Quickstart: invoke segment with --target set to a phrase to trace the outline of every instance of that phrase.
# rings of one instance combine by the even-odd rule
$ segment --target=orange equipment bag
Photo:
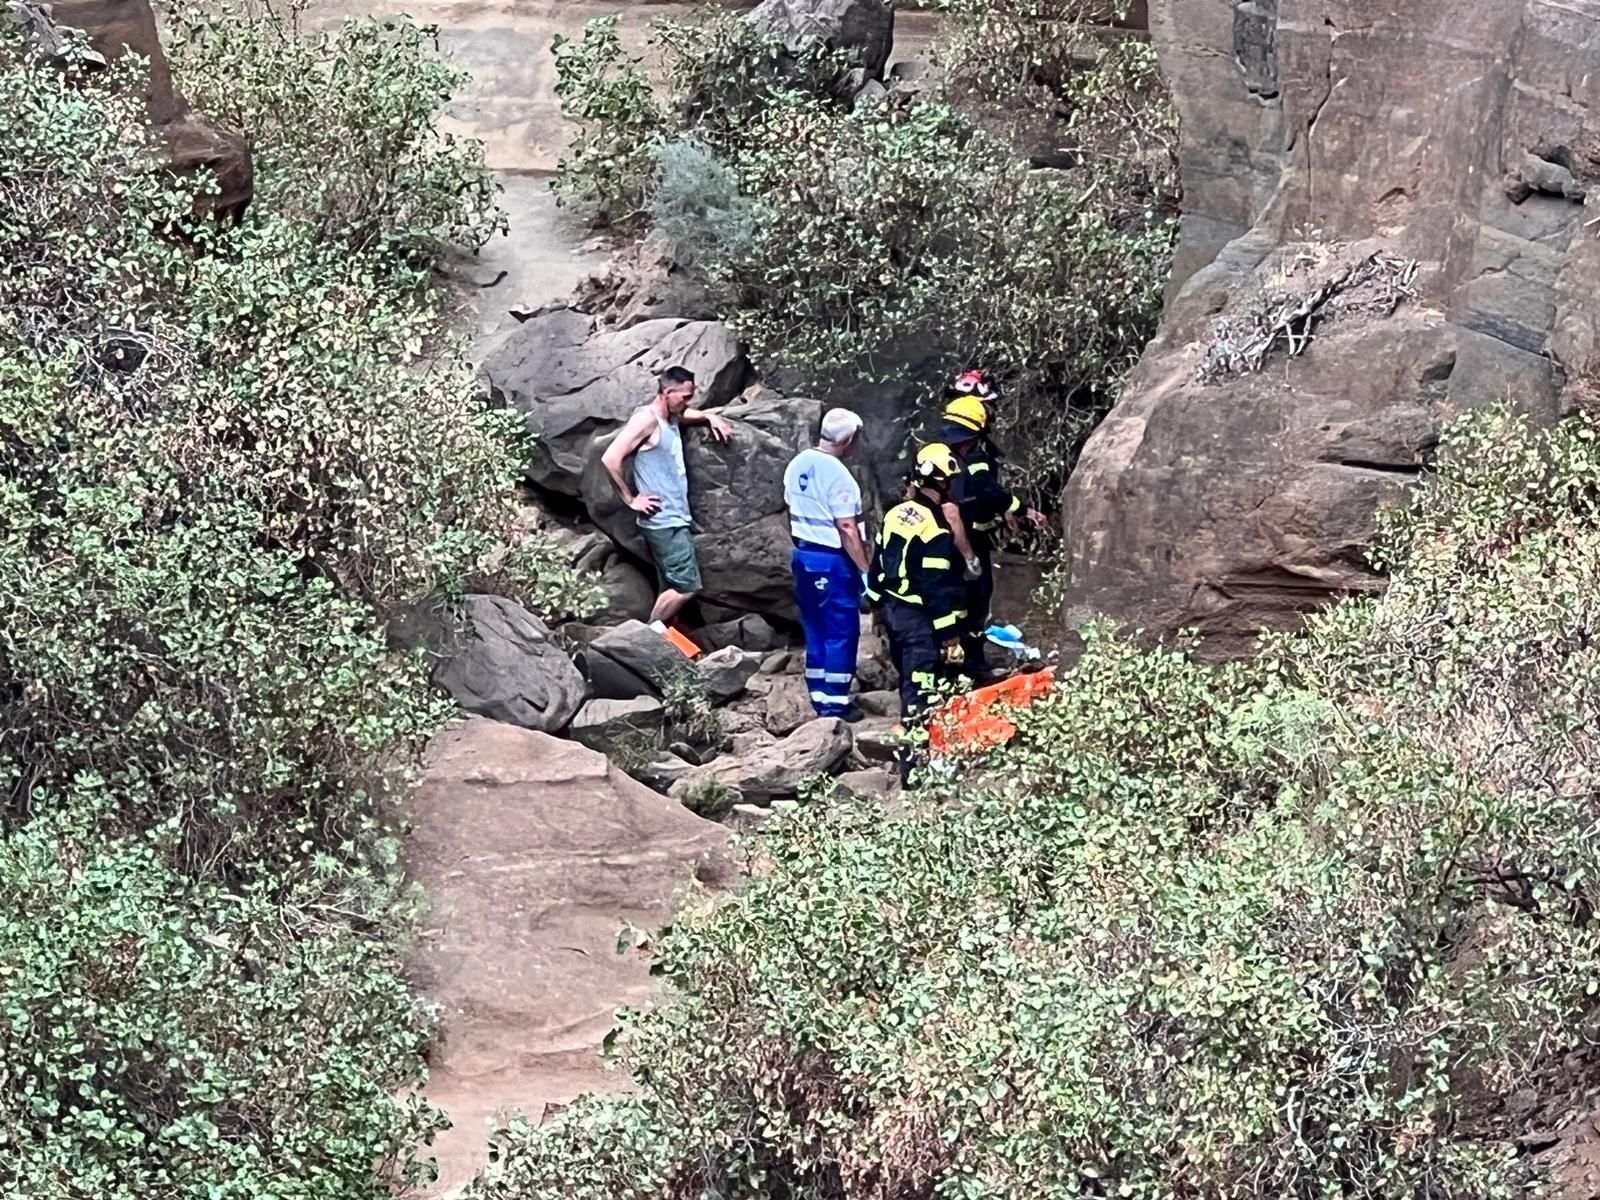
[[[1030,706],[1034,701],[1049,694],[1053,683],[1054,667],[1015,675],[997,683],[952,698],[935,711],[928,723],[929,748],[936,753],[980,751],[1005,744],[1016,734],[1016,727],[1008,717],[1009,711]]]
[[[686,657],[691,661],[698,659],[703,652],[698,646],[685,635],[672,626],[668,626],[663,636]]]

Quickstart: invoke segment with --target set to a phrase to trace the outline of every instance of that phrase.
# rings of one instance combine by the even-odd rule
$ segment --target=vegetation
[[[625,1017],[618,1044],[634,1093],[576,1104],[541,1131],[509,1130],[500,1168],[476,1187],[477,1198],[718,1196],[1165,1197],[1490,1197],[1528,1194],[1540,1162],[1515,1152],[1516,1119],[1550,1120],[1516,1097],[1581,1095],[1596,1029],[1600,868],[1592,723],[1600,711],[1600,495],[1594,487],[1598,426],[1585,417],[1543,434],[1498,411],[1471,418],[1450,437],[1437,479],[1385,532],[1394,585],[1382,599],[1349,601],[1244,666],[1206,668],[1175,648],[1148,652],[1101,634],[1011,747],[966,765],[959,783],[891,815],[872,805],[811,807],[767,827],[742,890],[685,911],[656,946],[661,970],[680,993],[658,1009]]]
[[[980,363],[1009,383],[1004,425],[1029,430],[1013,444],[1016,477],[1042,497],[1058,488],[1084,434],[1105,408],[1153,329],[1176,224],[1175,122],[1148,45],[1135,39],[1096,39],[1086,23],[1092,7],[1081,0],[951,0],[953,33],[934,81],[853,103],[848,60],[818,51],[790,54],[732,13],[695,25],[657,23],[670,86],[660,99],[621,49],[615,16],[591,22],[580,40],[558,43],[559,92],[578,133],[558,180],[562,195],[629,229],[648,224],[664,232],[720,294],[724,311],[764,365],[787,368],[807,386],[894,377],[921,363],[930,386],[960,365]],[[994,51],[993,41],[1038,40],[1043,46],[1019,57]],[[1037,169],[1019,146],[1046,144],[1051,169]]]
[[[521,448],[509,419],[480,409],[422,280],[433,247],[494,228],[489,179],[472,148],[437,140],[431,124],[450,80],[425,53],[426,35],[405,23],[349,25],[337,35],[302,41],[275,17],[175,13],[178,82],[250,129],[256,152],[256,201],[238,225],[222,228],[192,215],[210,181],[175,178],[157,167],[132,69],[85,71],[81,42],[59,63],[38,58],[15,26],[0,22],[0,86],[9,99],[0,132],[0,1079],[0,1195],[102,1198],[378,1197],[422,1172],[413,1155],[439,1118],[406,1090],[419,1081],[427,1022],[399,978],[396,941],[413,904],[401,881],[393,807],[417,747],[445,715],[419,664],[390,651],[385,617],[424,596],[457,588],[500,541]],[[561,582],[531,550],[504,587],[559,602]]]

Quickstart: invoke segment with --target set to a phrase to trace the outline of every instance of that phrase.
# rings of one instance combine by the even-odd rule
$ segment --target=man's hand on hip
[[[633,497],[628,506],[636,512],[646,516],[651,516],[658,512],[662,506],[661,498],[654,494],[638,494]]]

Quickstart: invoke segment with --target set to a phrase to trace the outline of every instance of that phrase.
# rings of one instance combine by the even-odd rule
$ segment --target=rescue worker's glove
[[[980,560],[976,557],[972,557],[965,560],[965,578],[968,580],[975,580],[981,577],[982,573],[982,565]]]
[[[947,665],[956,666],[962,665],[965,661],[965,655],[963,647],[959,639],[955,639],[944,643],[941,647],[940,656],[941,662]]]

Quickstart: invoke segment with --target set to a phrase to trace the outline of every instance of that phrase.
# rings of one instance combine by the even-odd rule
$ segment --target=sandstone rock
[[[241,135],[203,119],[173,87],[169,62],[159,37],[155,15],[148,0],[54,0],[49,4],[17,4],[14,13],[45,53],[59,53],[62,27],[85,31],[93,51],[108,66],[130,52],[145,59],[145,104],[155,134],[164,147],[168,167],[181,174],[210,173],[218,182],[220,193],[203,199],[204,210],[226,216],[241,215],[252,195],[253,169],[249,148]]]
[[[638,770],[635,777],[657,792],[667,793],[673,784],[685,777],[694,769],[695,764],[676,754],[670,753],[662,753],[646,765]]]
[[[736,757],[745,758],[778,742],[777,737],[765,729],[760,728],[734,734],[730,739],[729,753]]]
[[[472,720],[435,738],[411,811],[413,835],[408,841],[408,874],[426,889],[432,909],[412,948],[408,972],[420,994],[439,1007],[440,1028],[431,1048],[427,1099],[449,1111],[456,1123],[432,1148],[461,1184],[481,1158],[485,1118],[501,1106],[519,1108],[536,1119],[546,1104],[565,1104],[581,1092],[611,1090],[621,1082],[597,1053],[618,1006],[645,1006],[658,994],[644,954],[615,952],[622,923],[652,930],[673,920],[672,896],[697,879],[715,884],[733,882],[724,831],[610,767],[603,756],[575,743],[489,721]]]
[[[760,653],[743,651],[736,647],[725,647],[701,658],[695,665],[709,697],[713,702],[721,703],[732,699],[745,691],[747,683],[756,673],[761,661]]]
[[[754,751],[747,757],[724,755],[694,772],[674,788],[674,795],[681,788],[703,785],[705,780],[712,780],[737,791],[745,801],[763,802],[778,797],[795,795],[801,780],[808,775],[833,771],[850,755],[851,741],[850,728],[837,718],[819,718],[801,727],[782,740]]]
[[[467,712],[545,733],[564,729],[586,697],[585,679],[542,621],[515,603],[500,596],[472,594],[462,599],[459,614],[419,607],[391,627],[393,640],[410,647],[425,647],[434,660],[431,682],[447,691]]]
[[[747,18],[762,32],[782,40],[788,50],[797,53],[821,42],[833,50],[845,53],[873,79],[880,79],[893,43],[894,12],[887,0],[764,0]]]
[[[816,715],[810,701],[808,684],[804,677],[796,675],[779,677],[766,696],[765,718],[766,729],[779,736],[788,734],[808,722],[812,721]]]
[[[759,669],[760,675],[773,675],[783,673],[789,664],[790,656],[789,651],[779,650],[766,655],[762,660]]]
[[[858,706],[863,712],[873,716],[898,716],[900,709],[900,700],[898,692],[894,690],[876,690],[861,692],[855,699]]]
[[[664,710],[661,702],[649,696],[630,700],[596,699],[587,701],[574,716],[567,733],[571,739],[603,753],[610,753],[620,744],[654,738],[658,745],[664,722]]]
[[[775,401],[739,402],[719,410],[734,428],[730,443],[721,443],[694,432],[684,442],[696,552],[704,581],[703,598],[746,610],[792,615],[794,610],[790,564],[793,548],[782,490],[783,472],[796,451],[814,443],[823,407],[814,399],[788,398]],[[647,562],[649,554],[637,527],[636,514],[623,506],[600,460],[610,437],[594,438],[583,479],[582,498],[590,517],[619,544]]]
[[[659,230],[652,230],[645,238],[620,250],[602,269],[586,278],[574,293],[569,306],[594,317],[599,327],[625,329],[644,321],[665,318],[713,321],[717,315],[705,286],[680,266],[670,242]]]
[[[735,646],[747,651],[761,651],[773,649],[781,644],[782,639],[770,623],[758,614],[750,614],[733,621],[723,622],[705,626],[698,634],[702,642],[708,649],[719,649],[729,646]]]
[[[613,660],[644,680],[659,693],[683,676],[692,674],[693,668],[689,660],[665,638],[640,621],[630,620],[604,633],[590,644],[590,650]]]
[[[1277,3],[1155,6],[1151,15],[1156,44],[1181,112],[1184,218],[1165,319],[1113,411],[1088,441],[1065,493],[1069,579],[1066,618],[1075,625],[1096,612],[1157,635],[1193,626],[1213,656],[1247,653],[1258,630],[1294,627],[1311,608],[1385,586],[1365,560],[1379,507],[1400,500],[1427,461],[1447,414],[1506,397],[1541,420],[1559,413],[1565,383],[1595,360],[1600,332],[1590,314],[1600,275],[1600,242],[1582,232],[1586,209],[1568,195],[1531,189],[1518,204],[1504,183],[1532,155],[1592,188],[1600,171],[1589,150],[1600,81],[1600,11],[1563,12],[1556,20],[1543,0],[1396,7],[1376,0],[1314,0],[1280,22]],[[1222,323],[1246,317],[1265,295],[1303,289],[1308,275],[1355,248],[1421,264],[1398,310],[1332,315],[1328,308],[1299,358],[1275,350],[1262,371],[1200,381]]]
[[[649,320],[622,330],[597,330],[594,318],[571,309],[559,309],[530,318],[513,331],[487,356],[480,374],[494,399],[518,409],[536,440],[528,474],[535,484],[560,493],[578,496],[585,467],[597,435],[614,430],[636,408],[648,402],[657,389],[655,375],[669,366],[685,366],[697,375],[699,407],[722,405],[738,393],[750,368],[732,332],[720,323],[669,318]],[[704,439],[691,435],[687,444],[696,445]]]

